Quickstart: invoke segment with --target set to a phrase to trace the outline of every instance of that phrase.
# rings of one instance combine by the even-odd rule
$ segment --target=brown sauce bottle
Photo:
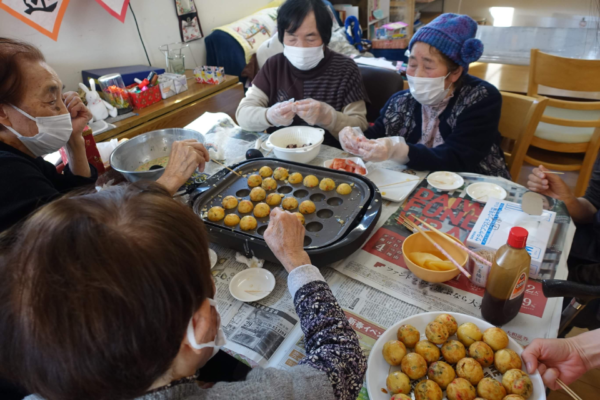
[[[528,235],[526,228],[513,227],[510,232],[507,244],[501,247],[496,253],[492,267],[489,273],[481,310],[483,318],[487,321],[497,326],[503,325],[515,318],[521,307],[528,281],[531,259],[525,248]]]

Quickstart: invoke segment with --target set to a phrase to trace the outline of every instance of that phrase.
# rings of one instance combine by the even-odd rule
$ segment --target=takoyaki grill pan
[[[202,218],[206,225],[210,241],[236,250],[249,257],[254,256],[276,262],[276,259],[266,244],[262,236],[268,225],[269,217],[257,219],[258,225],[256,229],[251,231],[242,231],[239,225],[233,228],[225,226],[223,220],[215,222],[207,220],[207,211],[213,206],[222,206],[222,200],[227,196],[234,196],[239,200],[250,200],[247,179],[250,175],[257,174],[261,167],[268,166],[274,170],[279,167],[287,168],[290,174],[298,172],[304,176],[315,175],[318,179],[331,178],[336,184],[347,183],[354,187],[351,195],[340,195],[334,190],[326,192],[316,188],[307,188],[301,183],[293,185],[285,181],[278,181],[277,192],[287,197],[294,196],[299,204],[306,200],[312,200],[317,208],[315,213],[304,215],[306,228],[305,249],[311,257],[313,263],[320,266],[329,264],[349,256],[361,246],[375,226],[381,213],[382,203],[380,193],[374,184],[366,178],[355,174],[276,159],[261,158],[242,162],[230,168],[243,176],[240,177],[228,170],[224,169],[212,176],[191,195],[193,211]],[[226,210],[226,214],[237,213],[241,217],[254,214],[239,214],[236,209]]]

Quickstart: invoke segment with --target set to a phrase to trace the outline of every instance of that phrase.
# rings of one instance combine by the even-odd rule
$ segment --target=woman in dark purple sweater
[[[468,172],[510,178],[500,146],[501,137],[498,129],[502,100],[499,91],[489,83],[467,74],[469,63],[478,60],[483,51],[483,45],[475,36],[477,25],[469,16],[444,13],[415,34],[409,46],[411,52],[407,72],[410,89],[397,93],[387,102],[375,124],[364,132],[364,136],[349,127],[340,132],[340,141],[344,149],[369,161],[395,160],[417,170]]]

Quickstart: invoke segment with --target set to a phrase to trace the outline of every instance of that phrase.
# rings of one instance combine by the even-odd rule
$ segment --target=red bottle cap
[[[525,248],[528,236],[528,232],[526,229],[519,227],[513,227],[510,232],[507,244],[514,248],[520,249]]]

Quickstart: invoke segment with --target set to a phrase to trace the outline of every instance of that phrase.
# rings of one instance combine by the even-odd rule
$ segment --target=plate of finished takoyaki
[[[370,400],[546,400],[544,385],[540,373],[528,374],[521,359],[523,348],[503,330],[478,318],[458,313],[430,312],[412,316],[396,323],[382,334],[372,348],[368,360],[366,380]]]

